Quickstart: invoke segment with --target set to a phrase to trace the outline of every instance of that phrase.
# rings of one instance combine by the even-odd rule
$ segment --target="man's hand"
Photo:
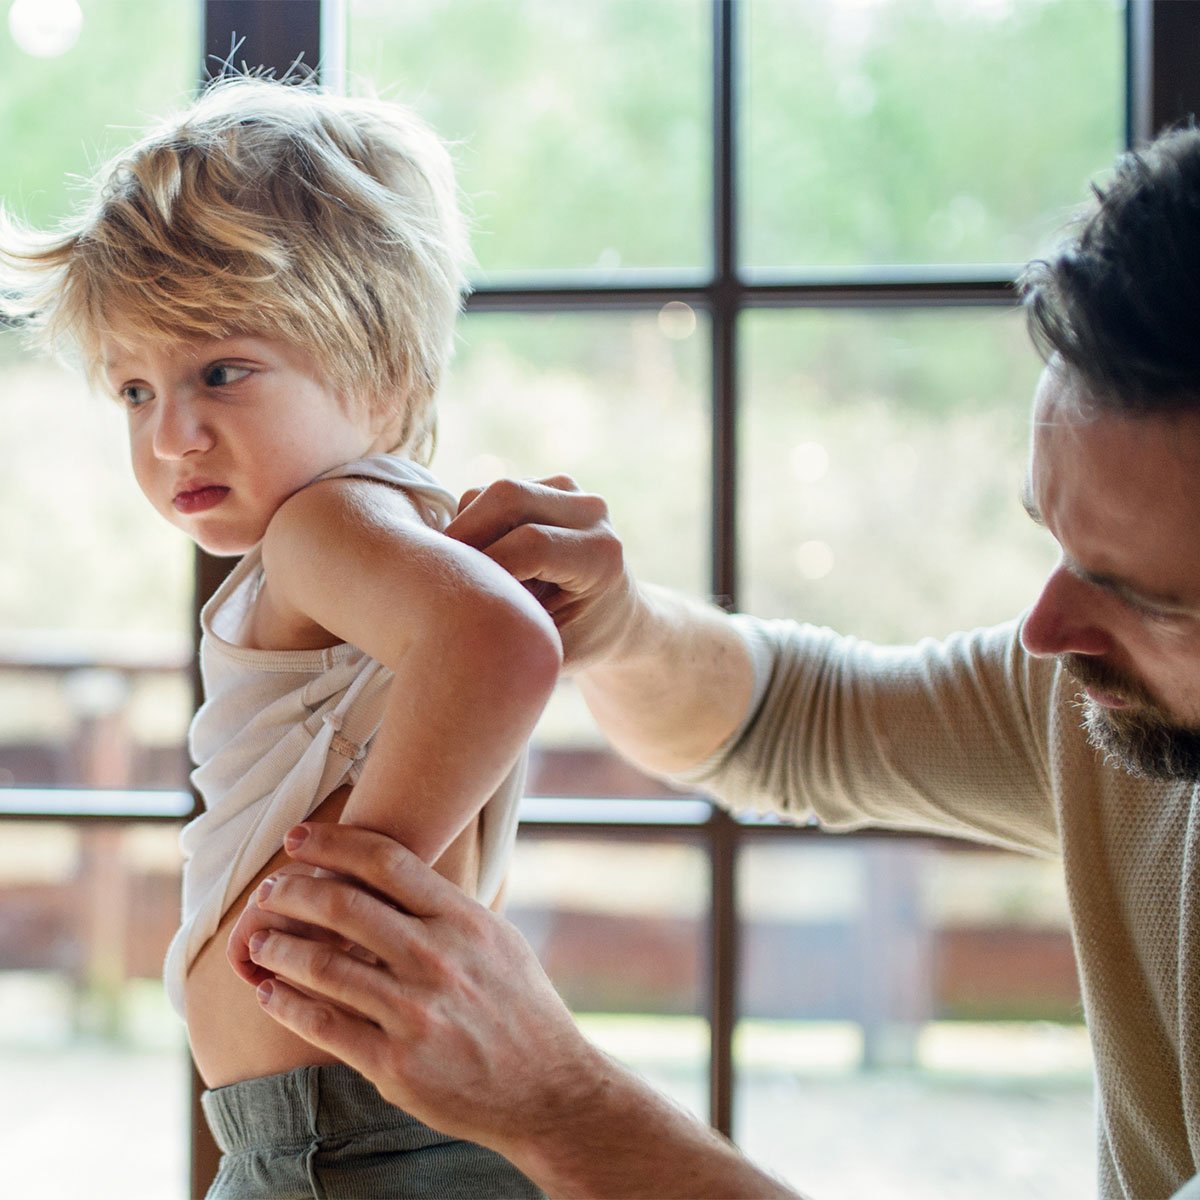
[[[258,901],[265,888],[261,885],[251,897],[231,930],[227,941],[226,956],[235,973],[249,983],[257,985],[270,978],[272,974],[256,964],[250,956],[249,940],[259,931],[276,930],[297,935],[318,942],[328,942],[347,952],[362,954],[352,943],[318,926],[290,918],[261,907]],[[286,875],[301,875],[312,877],[322,873],[304,863],[292,863],[279,868],[270,876],[273,882]]]
[[[274,917],[334,931],[354,952],[279,929],[259,929],[249,943],[253,961],[272,976],[258,987],[263,1010],[295,1033],[359,1070],[389,1100],[439,1130],[487,1145],[506,1157],[550,1194],[560,1197],[796,1198],[796,1193],[750,1164],[735,1148],[586,1041],[515,926],[471,900],[391,838],[352,826],[317,822],[294,829],[285,844],[294,859],[321,870],[317,875],[278,873],[259,906]]]
[[[622,545],[609,520],[607,505],[601,497],[582,492],[573,480],[563,475],[536,481],[501,480],[485,488],[468,491],[461,500],[458,515],[445,531],[451,536],[483,552],[529,588],[554,619],[563,643],[565,670],[580,671],[614,654],[639,619],[639,593],[625,562]]]
[[[375,1083],[384,1097],[439,1130],[499,1147],[525,1126],[554,1123],[595,1084],[579,1066],[600,1058],[581,1035],[526,942],[512,925],[472,900],[389,837],[346,825],[316,823],[298,827],[302,840],[289,836],[287,851],[309,869],[299,874],[281,870],[238,925],[238,936],[255,927],[247,940],[249,956],[262,980],[258,995],[266,1012],[298,1035],[345,1061]],[[314,925],[337,932],[316,942],[298,932]]]

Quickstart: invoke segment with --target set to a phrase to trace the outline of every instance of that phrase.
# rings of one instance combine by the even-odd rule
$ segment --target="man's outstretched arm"
[[[556,624],[563,642],[565,670],[572,672],[599,726],[618,751],[647,770],[662,773],[681,771],[707,758],[737,727],[745,716],[753,688],[753,667],[745,644],[723,612],[659,588],[637,584],[625,562],[621,542],[609,522],[607,507],[599,496],[584,493],[567,477],[556,477],[536,482],[506,480],[468,494],[447,532],[488,555],[517,579],[533,587]]]
[[[361,949],[355,952],[279,930],[260,929],[252,935],[250,956],[273,976],[258,992],[265,1011],[294,1032],[343,1060],[374,1082],[384,1097],[439,1130],[487,1145],[505,1156],[554,1197],[793,1197],[797,1194],[753,1166],[734,1147],[585,1040],[516,927],[466,897],[392,839],[363,829],[317,823],[287,845],[293,858],[336,876],[281,875],[258,904],[273,914],[328,929]],[[253,905],[238,925],[243,932],[257,928]]]

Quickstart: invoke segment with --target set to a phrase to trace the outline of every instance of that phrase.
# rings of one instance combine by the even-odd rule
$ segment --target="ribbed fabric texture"
[[[183,1016],[184,980],[192,960],[214,933],[225,911],[281,846],[287,830],[304,819],[342,783],[357,781],[359,768],[378,729],[390,686],[404,686],[404,681],[357,648],[344,643],[324,650],[262,651],[239,644],[239,637],[262,580],[261,549],[256,546],[241,560],[202,611],[200,657],[205,699],[192,724],[188,742],[196,768],[191,778],[205,803],[205,811],[182,830],[183,869],[182,924],[169,948],[163,972],[169,999]],[[500,892],[515,838],[526,764],[524,755],[483,810],[480,834],[480,873],[476,895],[486,905]],[[443,530],[456,510],[456,500],[424,468],[395,456],[384,455],[343,465],[320,478],[349,477],[375,479],[404,489],[430,527]]]
[[[756,663],[757,700],[746,723],[714,757],[679,781],[700,785],[732,810],[772,811],[801,822],[813,818],[829,830],[884,827],[956,836],[1062,858],[1085,1007],[1095,1057],[1099,1102],[1099,1184],[1104,1200],[1164,1200],[1197,1172],[1200,1161],[1200,865],[1199,788],[1136,780],[1091,748],[1081,728],[1076,686],[1054,661],[1030,658],[1019,645],[1019,622],[904,648],[878,647],[819,628],[740,617],[736,620]]]

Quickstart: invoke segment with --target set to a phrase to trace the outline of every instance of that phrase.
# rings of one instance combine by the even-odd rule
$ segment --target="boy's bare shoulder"
[[[441,540],[441,535],[423,521],[414,503],[401,488],[380,481],[357,478],[335,478],[310,484],[286,499],[271,519],[262,542],[262,561],[267,574],[276,578],[314,571],[333,570],[352,578],[358,565],[369,562],[376,573],[391,560],[400,565],[415,541]]]
[[[377,480],[358,478],[334,478],[310,484],[288,498],[272,517],[263,540],[263,558],[266,565],[283,555],[290,557],[300,553],[309,553],[321,556],[329,552],[339,555],[363,549],[377,554],[393,544],[400,548],[413,537],[433,532],[422,519],[415,504],[402,488]]]
[[[387,615],[402,598],[415,607],[422,602],[431,580],[443,575],[445,558],[456,545],[422,520],[415,505],[400,488],[382,482],[353,478],[339,478],[313,483],[289,497],[272,518],[262,542],[263,585],[259,596],[269,599],[277,627],[291,631],[304,627],[306,637],[315,638],[317,629],[359,646],[383,662],[393,647],[378,634],[392,624]]]

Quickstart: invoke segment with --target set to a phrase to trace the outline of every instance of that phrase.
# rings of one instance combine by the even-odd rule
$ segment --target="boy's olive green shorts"
[[[384,1100],[373,1085],[351,1069],[341,1064],[303,1067],[284,1074],[252,1079],[203,1093],[203,1110],[223,1155],[207,1200],[397,1200],[401,1198],[542,1198],[543,1193],[504,1158],[483,1147],[440,1134]]]

